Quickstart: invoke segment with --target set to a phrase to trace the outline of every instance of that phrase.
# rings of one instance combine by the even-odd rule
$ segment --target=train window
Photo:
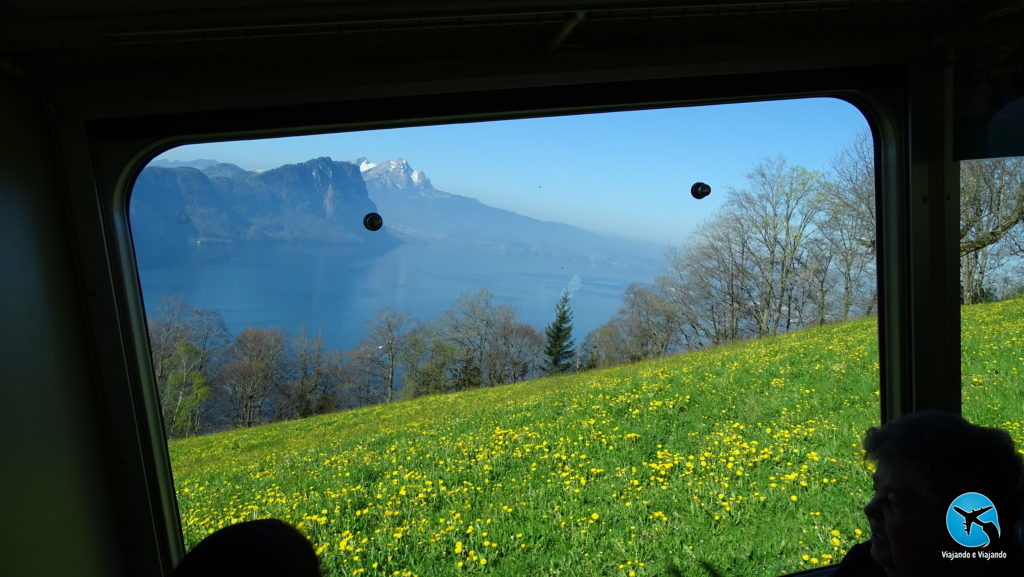
[[[960,166],[960,258],[962,338],[962,404],[964,416],[973,422],[1007,429],[1019,447],[1024,445],[1024,415],[1021,411],[1019,386],[1024,350],[1024,221],[1024,157],[963,161]]]
[[[863,115],[835,98],[797,100],[541,118],[189,145],[167,151],[140,172],[131,194],[130,221],[186,547],[223,525],[274,516],[297,525],[315,544],[328,575],[783,574],[835,563],[868,529],[860,511],[871,490],[859,439],[879,416],[873,150]]]

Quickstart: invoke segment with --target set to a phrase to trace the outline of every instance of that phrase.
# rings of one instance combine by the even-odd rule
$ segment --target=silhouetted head
[[[295,527],[276,519],[263,519],[240,523],[223,528],[211,534],[189,551],[172,573],[172,577],[302,577],[320,577],[319,560],[311,543]]]
[[[943,559],[942,551],[961,549],[947,530],[946,516],[954,499],[968,492],[981,493],[990,499],[997,510],[1005,539],[997,545],[1010,545],[1014,526],[1021,518],[1022,462],[1009,435],[1001,430],[973,425],[956,415],[935,411],[920,411],[896,419],[881,427],[869,429],[864,439],[865,456],[877,464],[874,496],[864,509],[872,528],[871,555],[891,576],[929,574],[966,569],[964,565]]]

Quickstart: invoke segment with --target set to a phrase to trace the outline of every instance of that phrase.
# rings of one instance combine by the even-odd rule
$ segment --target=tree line
[[[293,335],[274,328],[247,328],[232,339],[219,312],[193,307],[179,298],[166,298],[148,321],[154,374],[158,388],[167,437],[184,437],[204,432],[250,426],[273,421],[293,419],[418,396],[499,385],[569,371],[574,357],[569,293],[564,293],[546,334],[519,320],[515,309],[495,303],[491,291],[482,289],[461,294],[454,307],[426,323],[414,319],[407,313],[385,308],[368,323],[367,332],[355,348],[343,352],[326,346],[322,334],[303,331]]]
[[[390,308],[377,312],[357,347],[345,352],[328,348],[319,332],[290,335],[276,329],[248,328],[231,338],[218,312],[194,308],[179,299],[167,299],[149,321],[150,342],[167,435],[174,437],[295,418],[424,395],[500,385],[541,376],[634,362],[744,339],[757,338],[873,314],[876,309],[876,229],[874,151],[866,133],[840,150],[826,173],[792,165],[781,157],[762,160],[746,175],[746,186],[728,191],[723,207],[695,230],[684,243],[667,251],[663,271],[649,282],[627,287],[618,313],[575,345],[569,293],[563,293],[551,322],[543,332],[519,320],[516,309],[496,302],[486,288],[462,294],[451,309],[426,322]],[[961,163],[960,249],[962,301],[966,304],[1005,298],[1020,292],[1024,249],[1024,159],[1002,159]]]
[[[665,269],[649,284],[633,284],[626,290],[620,312],[588,337],[583,346],[596,366],[632,362],[739,340],[774,335],[814,325],[871,314],[876,306],[875,277],[875,214],[873,150],[866,135],[844,149],[834,163],[831,175],[788,164],[783,157],[763,159],[746,176],[746,187],[729,190],[723,207],[698,227],[682,245],[668,250]]]
[[[762,160],[747,174],[745,187],[729,191],[723,208],[696,229],[685,243],[668,251],[664,270],[651,283],[631,285],[624,293],[622,307],[614,317],[586,337],[581,346],[585,367],[606,366],[648,359],[744,339],[758,338],[873,314],[877,306],[876,269],[876,200],[873,144],[865,132],[835,155],[827,173],[790,165],[782,157]],[[960,205],[961,303],[967,304],[1004,299],[1021,293],[1024,286],[1024,157],[961,162]]]

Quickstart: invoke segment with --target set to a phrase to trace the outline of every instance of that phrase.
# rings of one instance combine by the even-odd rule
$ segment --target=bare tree
[[[875,281],[876,239],[876,214],[874,149],[869,132],[863,132],[840,151],[832,161],[829,175],[825,184],[822,211],[817,224],[820,236],[832,257],[832,264],[837,272],[841,290],[839,297],[839,309],[836,314],[837,320],[846,320],[854,316],[871,314],[877,302],[877,289]]]
[[[368,324],[368,333],[362,340],[359,348],[360,354],[368,364],[367,368],[372,374],[371,378],[383,397],[383,402],[392,402],[398,385],[397,373],[405,342],[406,333],[409,329],[409,313],[399,312],[389,308],[380,311]]]
[[[587,335],[585,339],[586,358],[584,362],[587,367],[595,368],[613,366],[636,361],[631,353],[627,322],[621,316],[617,315]]]
[[[969,304],[983,300],[987,291],[986,278],[992,264],[995,246],[1015,228],[1019,228],[1024,217],[1024,158],[1009,158],[962,162],[960,173],[960,242],[962,294],[964,303]]]
[[[455,374],[455,388],[459,390],[478,387],[489,384],[488,375],[492,362],[491,347],[498,322],[493,303],[493,293],[485,289],[481,289],[475,292],[468,292],[459,296],[455,308],[444,312],[442,316],[443,331],[458,351]]]
[[[211,396],[209,384],[216,369],[215,365],[226,343],[227,333],[222,317],[216,311],[191,307],[182,298],[172,297],[163,300],[158,310],[148,321],[149,334],[154,371],[158,388],[166,434],[170,437],[180,437],[194,434],[203,428]]]
[[[727,342],[751,335],[751,325],[748,312],[752,298],[753,277],[749,264],[753,257],[745,229],[746,221],[736,217],[728,207],[697,228],[683,248],[669,250],[666,255],[667,268],[656,280],[667,300],[678,310],[683,338],[690,349]]]
[[[762,161],[748,174],[748,188],[730,191],[724,207],[696,229],[683,246],[666,253],[666,270],[656,278],[654,290],[626,292],[626,305],[615,323],[594,336],[595,346],[614,347],[631,342],[639,329],[631,327],[631,317],[640,318],[650,334],[644,340],[655,347],[649,350],[636,349],[627,356],[655,356],[682,349],[692,349],[743,338],[768,336],[832,318],[834,255],[822,244],[821,217],[824,211],[822,175],[776,158]]]
[[[632,284],[626,290],[623,296],[623,307],[618,314],[624,318],[630,347],[630,356],[637,360],[662,357],[679,349],[682,341],[680,311],[670,303],[656,287]]]
[[[500,307],[497,311],[496,330],[491,337],[488,381],[493,385],[520,381],[543,374],[543,366],[545,339],[543,334],[529,324],[518,322],[516,313],[508,307]]]
[[[406,340],[406,352],[399,355],[410,395],[453,391],[508,383],[540,374],[544,343],[541,333],[528,325],[519,322],[515,310],[507,306],[494,304],[492,293],[485,288],[460,295],[454,308],[444,311],[436,321],[409,333]]]
[[[773,335],[794,328],[795,311],[793,294],[801,253],[815,231],[813,224],[821,208],[822,178],[820,174],[797,166],[789,166],[782,157],[760,161],[747,176],[749,188],[732,191],[727,202],[735,217],[745,222],[743,241],[747,243],[748,253],[752,257],[748,264],[755,278],[749,309],[757,325],[759,336]]]
[[[577,353],[574,357],[574,361],[573,372],[589,371],[600,367],[600,352],[597,347],[596,342],[596,330],[587,333],[577,349]]]
[[[847,233],[847,237],[873,258],[876,253],[876,244],[877,216],[875,186],[874,148],[870,133],[866,131],[856,136],[854,140],[842,148],[831,162],[829,178],[826,184],[825,209],[830,215],[841,216],[837,221]]]
[[[403,397],[410,398],[430,394],[450,392],[455,390],[455,377],[458,372],[456,360],[457,352],[455,345],[443,336],[443,331],[438,321],[419,325],[406,334],[405,347],[401,355],[400,362],[404,378],[402,390]]]
[[[264,422],[266,416],[264,412],[272,391],[279,382],[284,379],[286,369],[285,346],[285,337],[283,332],[277,329],[246,328],[236,337],[227,354],[229,360],[219,374],[218,381],[229,406],[232,424],[237,427],[248,427]]]
[[[834,263],[837,257],[826,243],[808,243],[799,262],[796,289],[792,294],[794,303],[790,307],[801,310],[806,307],[809,311],[800,313],[800,324],[804,326],[811,324],[823,325],[833,318],[832,312],[834,308],[832,304],[834,289]]]
[[[340,382],[340,355],[336,350],[326,349],[321,331],[312,337],[303,329],[293,340],[291,357],[286,360],[287,369],[285,378],[274,381],[277,397],[275,418],[304,418],[333,409],[336,390]]]
[[[680,301],[667,298],[662,287],[631,284],[623,294],[623,305],[615,316],[587,337],[587,359],[584,363],[594,366],[609,366],[661,357],[681,350],[686,340],[685,329]]]
[[[346,352],[341,367],[341,387],[339,391],[338,405],[343,408],[355,408],[381,403],[384,398],[380,372],[377,368],[376,353],[375,348],[364,343],[356,348]]]

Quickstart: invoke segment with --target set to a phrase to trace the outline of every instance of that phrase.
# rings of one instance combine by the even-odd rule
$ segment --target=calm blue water
[[[341,253],[328,247],[281,245],[247,247],[232,245],[193,247],[174,258],[147,263],[140,255],[139,269],[147,311],[154,312],[163,296],[180,296],[193,307],[219,310],[233,335],[250,326],[279,328],[294,333],[305,327],[310,333],[321,329],[329,345],[344,350],[354,348],[364,333],[366,324],[379,310],[390,307],[425,321],[452,307],[461,293],[486,288],[494,293],[494,304],[508,304],[518,311],[520,320],[541,329],[551,321],[562,290],[571,287],[576,342],[612,317],[621,306],[621,294],[631,282],[651,282],[660,264],[660,253],[614,265],[597,263],[597,259],[544,256],[465,247],[453,252],[449,246],[405,244],[373,258]]]

